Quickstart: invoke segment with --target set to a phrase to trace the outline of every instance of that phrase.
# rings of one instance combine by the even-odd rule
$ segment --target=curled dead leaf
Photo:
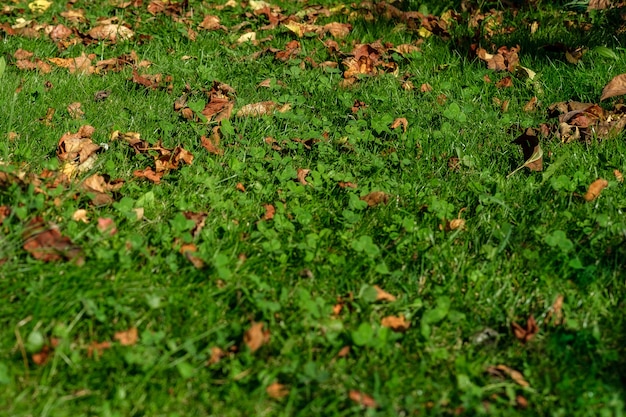
[[[261,347],[269,342],[270,338],[270,334],[269,330],[264,330],[264,323],[260,322],[253,322],[251,326],[244,334],[244,343],[247,345],[251,352],[255,352]]]
[[[290,110],[291,108],[290,104],[286,104],[280,105],[272,101],[266,101],[262,102],[254,103],[243,106],[236,114],[237,117],[257,117],[266,115],[271,114],[275,111],[282,113]]]
[[[393,122],[390,127],[391,129],[395,129],[400,126],[402,126],[403,130],[403,132],[406,132],[408,127],[408,122],[406,118],[396,118]]]
[[[265,212],[262,218],[262,220],[272,220],[275,214],[275,208],[273,205],[269,204],[265,204],[263,207],[265,208]]]
[[[310,169],[298,168],[297,171],[297,178],[300,183],[301,184],[307,186],[305,185],[309,185],[309,184],[306,180],[306,176],[310,173]]]
[[[601,178],[596,180],[590,184],[586,193],[583,198],[588,202],[595,200],[600,194],[604,188],[608,187],[608,181]]]
[[[130,39],[134,36],[134,32],[129,28],[121,24],[104,24],[95,27],[91,29],[88,33],[89,36],[95,39],[102,40],[108,40],[114,43],[120,40],[126,40]]]
[[[525,328],[514,322],[511,323],[511,327],[516,338],[523,343],[525,343],[529,341],[538,333],[539,329],[535,319],[532,315],[528,318]]]
[[[616,180],[621,183],[622,181],[623,183],[623,177],[622,173],[618,170],[616,169],[615,168],[613,172]]]

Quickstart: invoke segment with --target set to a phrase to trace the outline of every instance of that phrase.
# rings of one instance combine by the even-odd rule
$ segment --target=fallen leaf
[[[29,9],[34,13],[36,13],[40,14],[44,12],[52,5],[52,1],[42,0],[35,0],[28,4]]]
[[[607,83],[603,89],[600,101],[613,97],[626,94],[626,73],[614,77],[609,83]]]
[[[46,345],[44,345],[41,350],[40,352],[34,353],[31,356],[32,362],[39,366],[44,365],[48,360],[50,356],[53,351],[50,346]]]
[[[528,406],[528,400],[524,397],[523,396],[518,394],[516,397],[516,404],[518,408],[522,409],[526,409]]]
[[[66,132],[59,140],[56,153],[59,161],[64,162],[72,168],[65,172],[75,172],[73,171],[84,172],[92,168],[97,156],[96,152],[100,150],[101,146],[94,144],[91,138],[96,129],[89,125],[84,125],[79,128],[77,133]]]
[[[524,133],[512,142],[518,144],[522,147],[525,163],[510,173],[507,178],[511,176],[524,167],[528,168],[532,171],[543,171],[543,152],[539,143],[539,139],[535,130],[529,127]]]
[[[7,206],[4,205],[0,206],[0,225],[2,225],[5,219],[11,214],[11,209]]]
[[[84,118],[84,112],[81,108],[82,104],[79,102],[74,102],[67,106],[67,110],[70,116],[74,119],[80,119]]]
[[[349,390],[349,399],[367,408],[377,408],[378,406],[377,402],[370,396],[361,392],[354,390]]]
[[[384,192],[380,191],[374,191],[364,196],[359,198],[367,203],[369,207],[374,207],[380,204],[387,204],[389,200],[389,195]]]
[[[408,122],[406,118],[396,118],[393,122],[390,127],[391,129],[395,129],[400,126],[402,126],[403,130],[403,132],[406,132],[408,127]]]
[[[617,181],[621,183],[622,181],[623,183],[623,176],[621,172],[619,170],[615,169],[614,169],[613,173]]]
[[[486,62],[489,69],[497,71],[505,71],[514,72],[519,63],[518,52],[520,50],[519,46],[509,48],[504,45],[497,50],[496,54],[488,54],[484,48],[479,48],[477,51],[478,58]]]
[[[350,354],[350,346],[345,346],[340,349],[341,350],[337,353],[337,357],[341,358],[346,357]]]
[[[215,126],[212,131],[212,135],[208,139],[204,134],[201,138],[201,143],[204,148],[210,153],[214,155],[223,155],[224,151],[220,147],[220,137],[219,132],[220,126]]]
[[[505,365],[501,364],[496,366],[495,365],[495,370],[503,372],[507,375],[515,382],[519,385],[523,387],[529,387],[530,385],[524,378],[522,373]]]
[[[115,222],[112,218],[104,218],[100,217],[102,218],[98,218],[97,225],[97,229],[98,229],[100,233],[105,234],[109,236],[114,236],[117,232],[117,230]]]
[[[236,189],[241,192],[246,192],[245,186],[241,183],[240,182],[236,184]]]
[[[262,220],[272,220],[275,214],[275,208],[273,205],[269,204],[265,204],[263,207],[265,208],[265,212],[262,218]]]
[[[114,339],[118,341],[122,346],[131,346],[136,344],[139,338],[137,328],[133,327],[125,331],[116,332],[114,335]]]
[[[127,27],[121,24],[102,24],[91,29],[88,33],[89,36],[95,39],[102,40],[108,40],[115,43],[119,40],[127,40],[131,39],[134,35],[133,31]]]
[[[289,393],[289,389],[284,385],[277,382],[274,382],[267,387],[266,390],[268,396],[275,399],[280,399],[288,395]]]
[[[357,188],[357,184],[350,182],[339,181],[337,185],[341,188],[351,188],[355,189]]]
[[[404,332],[409,329],[411,323],[407,321],[403,315],[397,316],[390,316],[384,317],[381,321],[381,326],[387,327],[391,329],[395,332]]]
[[[270,338],[270,334],[269,330],[264,330],[264,323],[260,322],[253,322],[251,326],[244,334],[244,343],[247,345],[251,352],[255,352],[261,347],[269,342]]]
[[[564,298],[564,296],[559,294],[556,298],[554,302],[544,320],[545,324],[549,323],[554,318],[554,325],[558,326],[559,325],[563,324],[563,314],[562,310]]]
[[[96,352],[98,356],[102,356],[104,350],[109,349],[113,346],[112,345],[110,341],[98,342],[93,341],[95,342],[90,343],[88,347],[87,348],[87,355],[89,359],[93,356],[93,352]]]
[[[451,231],[458,230],[456,229],[463,230],[465,227],[465,220],[461,218],[457,218],[450,221],[446,223],[446,225],[445,229]]]
[[[222,349],[214,346],[215,347],[211,347],[210,352],[211,352],[210,357],[207,361],[207,365],[211,365],[219,363],[221,359],[225,357],[226,356],[226,352]]]
[[[387,301],[392,302],[396,301],[396,297],[393,295],[385,291],[377,285],[374,285],[377,294],[376,299],[376,301]]]
[[[239,37],[237,40],[237,43],[240,44],[248,42],[254,43],[256,40],[256,32],[247,32]]]
[[[300,184],[305,185],[305,186],[310,184],[306,181],[306,176],[310,173],[310,169],[297,168],[297,177]]]
[[[513,83],[512,78],[511,76],[506,76],[508,77],[505,77],[500,80],[495,84],[496,88],[508,88],[513,87]]]
[[[133,173],[134,177],[145,178],[157,184],[159,184],[164,174],[164,172],[157,173],[150,167],[148,167],[142,170],[135,170]]]
[[[262,102],[254,103],[243,106],[237,113],[236,116],[239,117],[257,117],[267,115],[272,113],[276,111],[283,113],[290,110],[291,106],[288,104],[280,105],[272,101],[266,101]]]
[[[515,337],[523,343],[525,343],[529,341],[538,333],[539,329],[535,320],[532,315],[528,318],[525,328],[514,322],[511,323],[511,327],[514,333]]]
[[[536,96],[534,96],[524,105],[523,110],[525,112],[532,112],[536,110],[538,100]]]
[[[433,89],[433,88],[430,84],[426,83],[423,83],[420,88],[420,91],[423,93],[431,92]]]
[[[73,220],[78,222],[79,221],[85,223],[89,223],[89,220],[87,214],[87,210],[83,209],[78,209],[72,214],[72,218]],[[0,223],[1,225],[1,220]]]
[[[80,265],[84,264],[84,257],[82,249],[74,245],[70,239],[62,235],[57,226],[50,226],[46,225],[41,217],[35,217],[30,221],[23,234],[24,243],[22,247],[36,259],[45,262],[64,260],[68,260],[73,261]]]
[[[213,30],[222,30],[226,31],[227,29],[225,26],[221,25],[219,17],[211,15],[205,15],[202,22],[199,24],[198,28],[201,29],[212,31]]]
[[[596,180],[590,184],[586,193],[583,198],[588,202],[595,200],[600,194],[604,188],[608,187],[608,181],[601,178]]]
[[[200,258],[194,255],[197,251],[196,244],[190,243],[188,244],[183,244],[180,248],[180,253],[183,255],[193,264],[195,268],[200,269],[204,268],[204,261]]]

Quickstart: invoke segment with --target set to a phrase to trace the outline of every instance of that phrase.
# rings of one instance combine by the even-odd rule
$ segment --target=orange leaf
[[[273,205],[269,204],[265,204],[264,206],[265,210],[265,214],[263,215],[262,220],[272,220],[275,214],[275,208]]]
[[[207,362],[208,365],[217,364],[222,358],[226,356],[226,352],[220,348],[218,347],[212,347],[211,350],[211,355]]]
[[[120,342],[121,346],[128,346],[135,345],[138,340],[138,333],[137,328],[133,327],[125,331],[117,332],[114,335],[114,339]]]
[[[351,188],[355,189],[357,188],[357,184],[351,182],[347,182],[340,181],[339,180],[338,185],[340,188]]]
[[[538,333],[539,329],[535,320],[532,314],[528,319],[525,328],[521,326],[515,322],[512,322],[511,326],[514,333],[515,337],[523,343],[525,343],[532,339],[534,335]]]
[[[194,255],[195,252],[197,252],[197,248],[195,244],[191,243],[189,244],[183,244],[180,249],[180,253],[184,255],[196,268],[200,269],[204,267],[204,261],[200,258]]]
[[[387,301],[392,302],[396,301],[396,297],[389,293],[385,291],[377,285],[373,285],[377,293],[376,301]]]
[[[275,382],[271,384],[266,388],[266,391],[269,397],[276,399],[280,399],[288,395],[289,393],[289,389],[284,385],[277,382]]]
[[[496,365],[495,369],[503,372],[508,375],[511,379],[519,385],[523,387],[529,387],[530,385],[524,378],[522,373],[505,365]]]
[[[87,355],[90,359],[92,357],[94,350],[100,356],[101,356],[104,350],[107,349],[111,348],[111,342],[107,341],[101,342],[101,343],[93,341],[88,347],[87,354]]]
[[[403,332],[407,330],[410,326],[410,322],[407,321],[403,315],[398,316],[388,316],[383,318],[381,322],[382,326],[391,328],[394,332]]]
[[[361,392],[354,390],[349,390],[349,398],[353,401],[367,408],[377,408],[378,406],[377,402],[370,396]]]
[[[135,170],[132,174],[136,177],[142,177],[147,179],[157,184],[159,184],[164,174],[164,172],[160,172],[158,173],[154,172],[152,168],[148,167],[142,170]]]
[[[404,127],[403,128],[403,132],[407,132],[408,122],[406,118],[396,118],[393,122],[391,126],[390,125],[391,129],[395,129],[400,126]]]
[[[264,323],[260,322],[259,323],[253,322],[250,328],[245,332],[244,337],[244,341],[248,348],[253,352],[257,351],[260,347],[268,343],[270,339],[270,334],[269,330],[264,330]]]
[[[584,199],[588,202],[595,200],[600,194],[602,190],[608,186],[608,181],[604,179],[598,179],[591,183],[585,195],[584,194]]]

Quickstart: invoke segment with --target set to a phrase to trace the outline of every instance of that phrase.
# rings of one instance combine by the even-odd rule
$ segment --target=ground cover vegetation
[[[8,1],[0,9],[0,99],[3,115],[0,126],[0,414],[53,416],[312,415],[623,415],[626,341],[624,311],[625,195],[623,186],[626,64],[624,7],[606,2],[501,4],[485,2],[378,3],[225,1]]]

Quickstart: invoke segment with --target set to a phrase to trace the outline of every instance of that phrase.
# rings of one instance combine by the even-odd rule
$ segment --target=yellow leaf
[[[52,3],[51,1],[43,0],[36,0],[28,4],[29,9],[34,13],[42,13],[46,11],[51,5]]]

